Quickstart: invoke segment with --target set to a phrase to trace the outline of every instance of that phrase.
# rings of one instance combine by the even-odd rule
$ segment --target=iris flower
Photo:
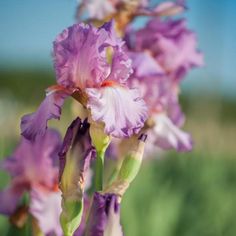
[[[110,22],[97,29],[91,25],[86,25],[82,23],[74,25],[64,30],[56,39],[54,43],[54,62],[57,81],[57,85],[48,88],[45,100],[41,104],[36,112],[23,117],[21,123],[22,134],[26,139],[34,140],[39,135],[44,134],[47,127],[47,121],[53,118],[59,120],[61,113],[61,108],[66,98],[71,96],[81,103],[90,113],[93,121],[104,124],[104,132],[108,135],[119,138],[128,137],[136,133],[142,128],[147,116],[147,109],[145,103],[141,98],[137,89],[130,89],[127,85],[127,80],[132,72],[131,61],[123,49],[124,42],[117,37],[113,29],[113,23]]]
[[[189,70],[203,65],[203,54],[196,49],[197,41],[194,33],[187,28],[184,20],[173,20],[169,18],[164,21],[159,18],[153,18],[148,22],[146,26],[136,31],[127,31],[126,39],[129,51],[129,55],[132,60],[132,64],[134,71],[129,81],[130,85],[139,87],[142,95],[148,107],[149,113],[149,123],[145,126],[150,126],[148,135],[149,141],[147,145],[147,150],[152,150],[156,146],[162,149],[169,149],[173,148],[179,151],[190,151],[192,148],[192,143],[191,136],[180,129],[184,125],[185,118],[183,114],[178,100],[180,83]]]
[[[13,155],[4,160],[1,167],[11,175],[12,179],[9,187],[8,187],[0,193],[0,213],[7,215],[14,215],[21,206],[21,199],[26,191],[30,195],[29,207],[29,211],[36,219],[40,229],[45,235],[52,233],[58,235],[62,235],[62,231],[60,227],[59,217],[61,210],[60,204],[61,200],[61,194],[58,188],[58,179],[59,169],[57,164],[58,158],[58,149],[61,144],[61,139],[58,133],[53,130],[48,130],[43,138],[39,137],[35,143],[33,143],[23,138]]]
[[[162,68],[148,53],[144,52],[145,53],[131,53],[130,55],[133,60],[134,73],[129,82],[130,82],[132,86],[138,86],[147,105],[149,110],[149,119],[146,124],[146,129],[148,126],[148,141],[146,147],[147,152],[150,154],[156,151],[156,146],[162,149],[170,149],[174,148],[178,151],[190,151],[192,148],[192,141],[191,136],[180,129],[184,123],[185,119],[184,115],[182,112],[178,99],[178,89],[177,84],[173,82],[171,78],[167,76]]]
[[[134,33],[135,41],[135,50],[140,51],[148,51],[162,67],[166,74],[176,80],[181,80],[187,73],[191,69],[195,67],[203,66],[203,56],[201,52],[197,49],[197,42],[196,35],[190,30],[186,26],[186,21],[182,19],[174,20],[169,18],[165,21],[159,18],[154,18],[149,21],[146,26],[139,30]]]

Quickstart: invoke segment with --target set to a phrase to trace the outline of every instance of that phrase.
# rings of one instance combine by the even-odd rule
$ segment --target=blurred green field
[[[131,186],[124,198],[122,205],[122,223],[127,236],[236,236],[236,230],[236,121],[236,101],[225,98],[219,95],[200,95],[196,97],[188,93],[181,95],[181,101],[187,118],[186,129],[192,133],[195,143],[195,148],[193,152],[185,154],[177,154],[171,151],[164,157],[145,161],[137,178]],[[1,130],[0,145],[0,159],[10,154],[15,146],[19,137],[19,126],[20,116],[35,109],[44,96],[44,89],[54,83],[53,72],[32,70],[30,71],[0,71],[0,126]],[[51,122],[51,126],[56,126],[64,135],[65,129],[71,119],[70,101],[68,101],[62,115],[60,126],[58,122]],[[0,217],[0,236],[6,235],[8,220],[4,217]],[[0,187],[5,186],[8,179],[6,174],[0,172]]]

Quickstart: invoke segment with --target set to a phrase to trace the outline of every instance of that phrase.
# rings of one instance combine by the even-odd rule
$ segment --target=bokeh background
[[[198,33],[199,47],[205,54],[205,67],[191,72],[182,85],[181,100],[187,119],[185,128],[193,135],[195,146],[193,152],[185,154],[178,154],[174,152],[168,152],[164,158],[157,157],[156,160],[148,160],[143,163],[142,170],[128,191],[124,199],[122,207],[122,223],[127,236],[133,236],[224,236],[236,236],[236,230],[236,75],[236,30],[235,26],[236,18],[235,10],[236,4],[235,0],[188,0],[189,10],[182,16],[187,18],[189,27]],[[73,0],[43,0],[39,1],[29,0],[8,0],[0,2],[0,151],[0,159],[10,155],[20,137],[19,123],[21,115],[34,111],[44,96],[44,89],[54,83],[55,78],[53,70],[51,55],[52,42],[58,33],[75,22],[74,15],[77,2]],[[62,115],[61,122],[51,122],[51,126],[57,127],[63,135],[71,119],[70,101],[68,101]],[[0,220],[0,235],[6,235],[8,228],[8,220],[1,215]],[[0,188],[4,187],[9,179],[7,174],[0,172]],[[137,28],[144,23],[142,19],[137,22]]]

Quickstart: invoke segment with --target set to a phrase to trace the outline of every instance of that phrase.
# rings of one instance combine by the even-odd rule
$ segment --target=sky
[[[52,69],[51,51],[52,47],[52,43],[58,33],[68,26],[75,22],[74,16],[77,0],[0,0],[0,68],[31,67],[46,67]],[[202,69],[197,69],[190,73],[189,77],[184,84],[184,88],[190,91],[200,92],[205,90],[218,90],[227,95],[236,95],[236,78],[235,74],[236,68],[236,0],[188,0],[187,3],[189,10],[182,16],[187,18],[189,27],[197,33],[199,42],[199,48],[204,52],[205,58],[205,67]]]

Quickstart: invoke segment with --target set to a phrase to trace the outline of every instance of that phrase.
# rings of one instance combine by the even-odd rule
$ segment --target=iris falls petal
[[[107,82],[104,87],[98,89],[92,88],[86,90],[89,98],[87,107],[91,110],[91,115],[93,120],[99,122],[103,122],[105,125],[105,133],[120,138],[124,137],[128,137],[139,132],[143,125],[147,117],[147,110],[146,106],[144,102],[140,97],[138,90],[134,89],[129,89],[126,87]]]
[[[38,135],[44,135],[47,128],[47,122],[51,119],[60,119],[61,113],[61,108],[63,105],[65,99],[69,96],[72,91],[65,90],[60,88],[56,88],[55,90],[49,92],[44,100],[41,104],[36,112],[23,116],[21,120],[21,128],[22,134],[26,139],[34,141]]]

